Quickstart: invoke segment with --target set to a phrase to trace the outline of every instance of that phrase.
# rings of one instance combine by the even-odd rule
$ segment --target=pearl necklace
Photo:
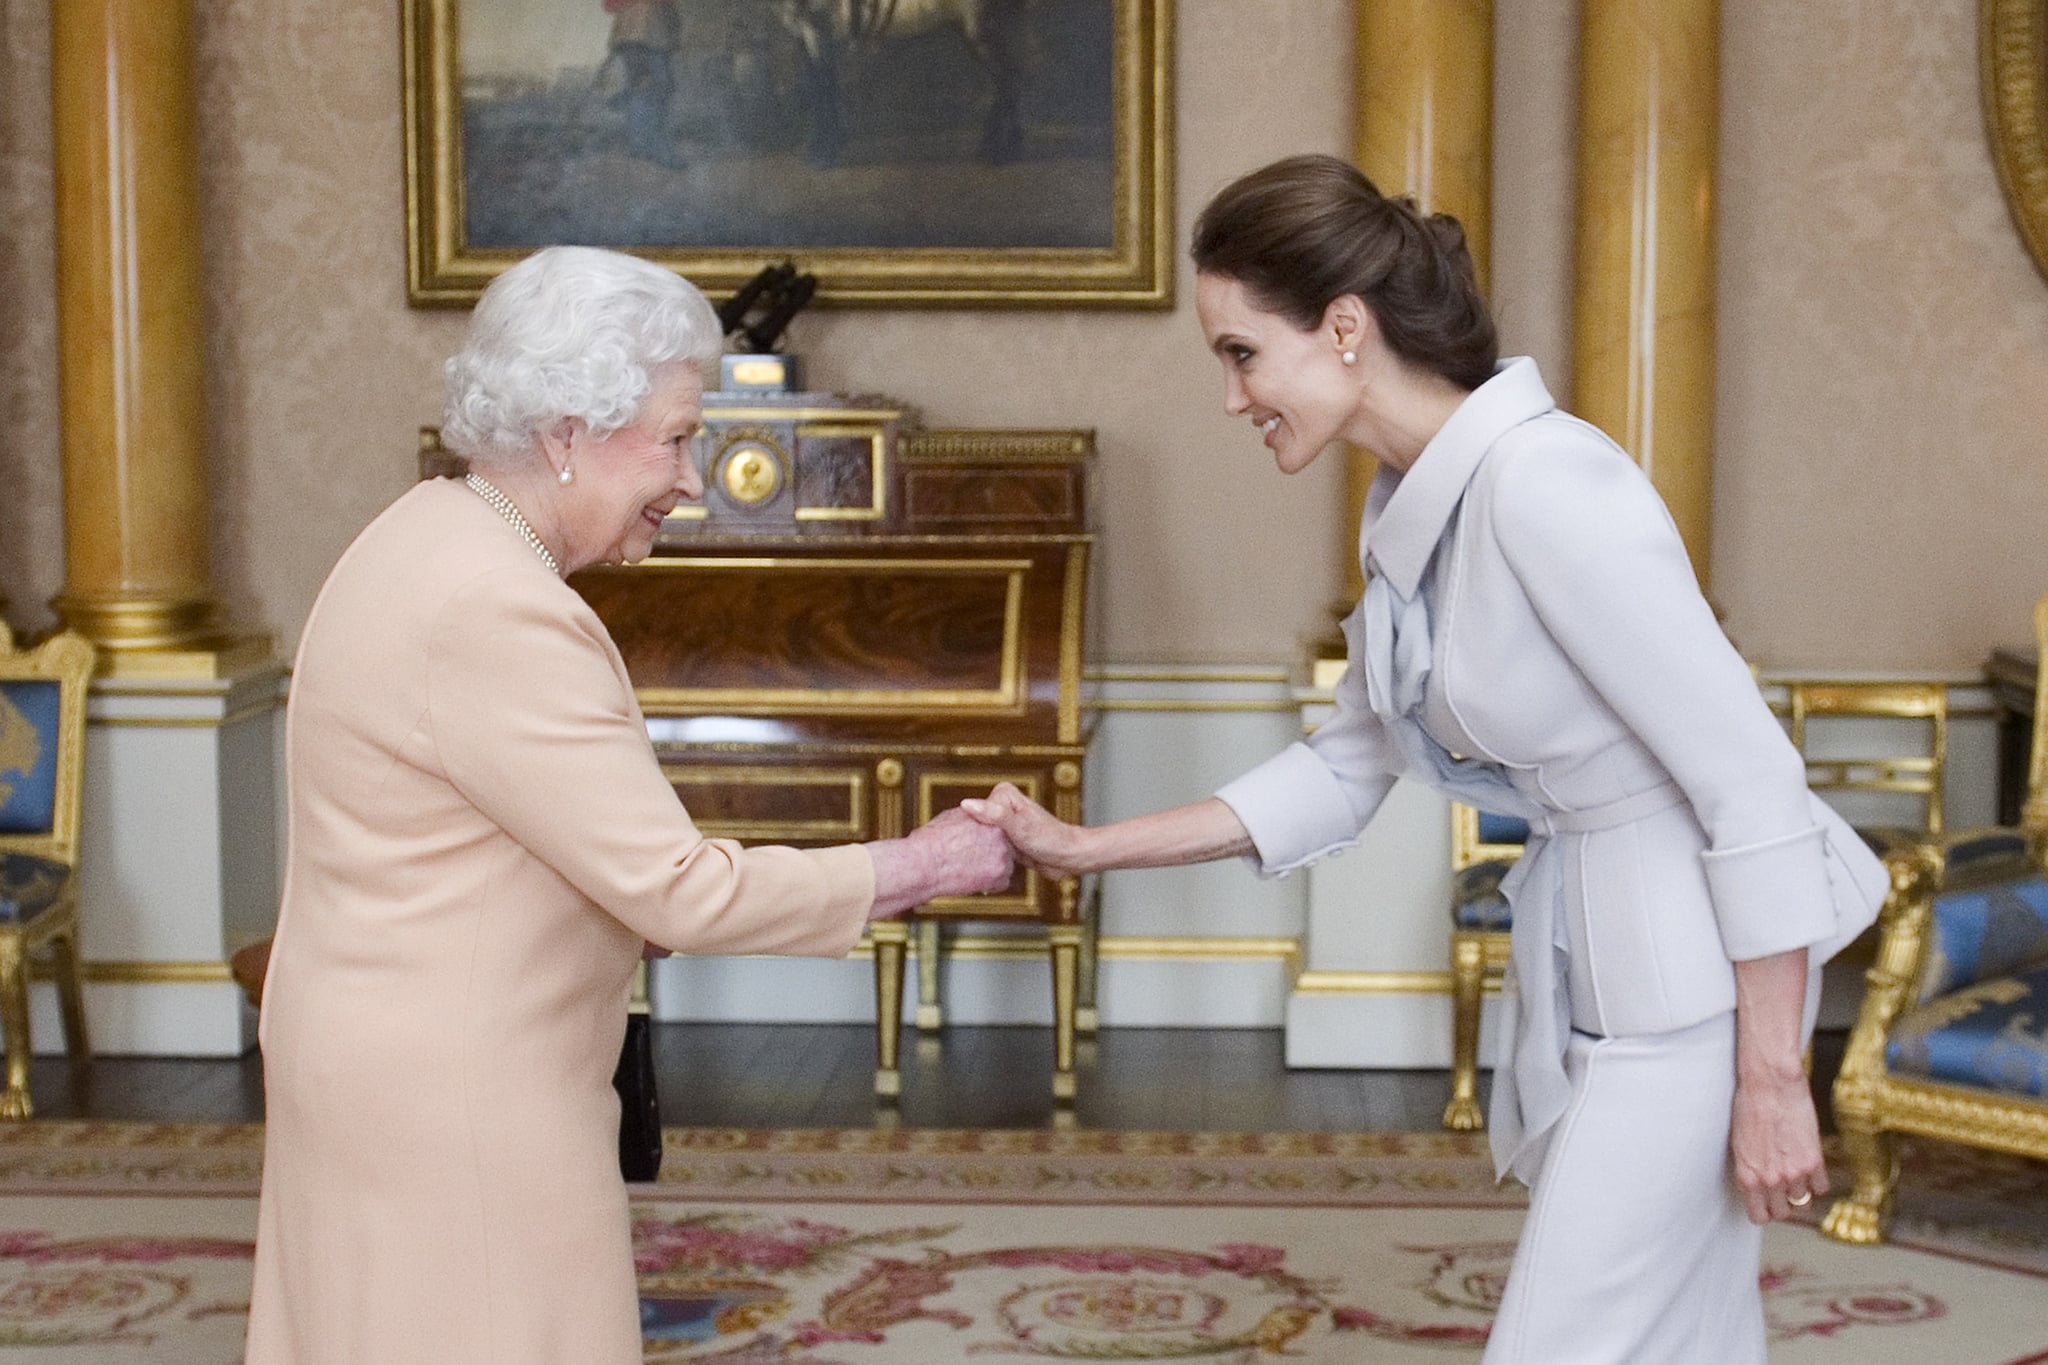
[[[561,573],[557,559],[540,538],[514,503],[500,489],[472,471],[464,477],[466,485],[481,498],[521,535],[550,571],[559,577]]]

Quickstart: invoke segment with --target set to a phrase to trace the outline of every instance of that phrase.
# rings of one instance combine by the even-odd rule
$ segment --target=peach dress
[[[622,1365],[642,1359],[625,1193],[617,1159],[619,1107],[610,1082],[624,1033],[628,986],[644,940],[691,953],[845,954],[858,939],[874,893],[865,849],[748,849],[700,835],[658,769],[621,658],[595,614],[480,497],[455,480],[419,484],[372,523],[344,555],[319,595],[300,646],[287,722],[289,866],[261,1020],[268,1123],[247,1359],[253,1365]]]

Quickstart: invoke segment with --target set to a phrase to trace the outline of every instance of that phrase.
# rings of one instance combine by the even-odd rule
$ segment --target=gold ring
[[[1793,1207],[1804,1207],[1811,1203],[1812,1195],[1810,1191],[1794,1197],[1788,1197],[1788,1203]]]

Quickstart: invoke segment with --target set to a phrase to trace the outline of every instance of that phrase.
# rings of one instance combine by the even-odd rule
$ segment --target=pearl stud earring
[[[570,484],[573,480],[573,470],[569,467],[565,466],[559,473],[558,478],[559,482],[564,485]]]
[[[1341,353],[1341,357],[1342,363],[1348,366],[1356,364],[1357,358],[1356,351],[1347,349]]]

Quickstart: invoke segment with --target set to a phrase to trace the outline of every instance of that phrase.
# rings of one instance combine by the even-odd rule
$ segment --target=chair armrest
[[[1865,974],[1866,989],[1845,1053],[1835,1090],[1835,1104],[1852,1106],[1884,1075],[1885,1044],[1891,1027],[1902,1011],[1916,1002],[1935,896],[1941,884],[1943,857],[1938,844],[1923,844],[1887,853],[1884,860],[1892,882],[1879,915],[1881,938],[1876,958]]]

